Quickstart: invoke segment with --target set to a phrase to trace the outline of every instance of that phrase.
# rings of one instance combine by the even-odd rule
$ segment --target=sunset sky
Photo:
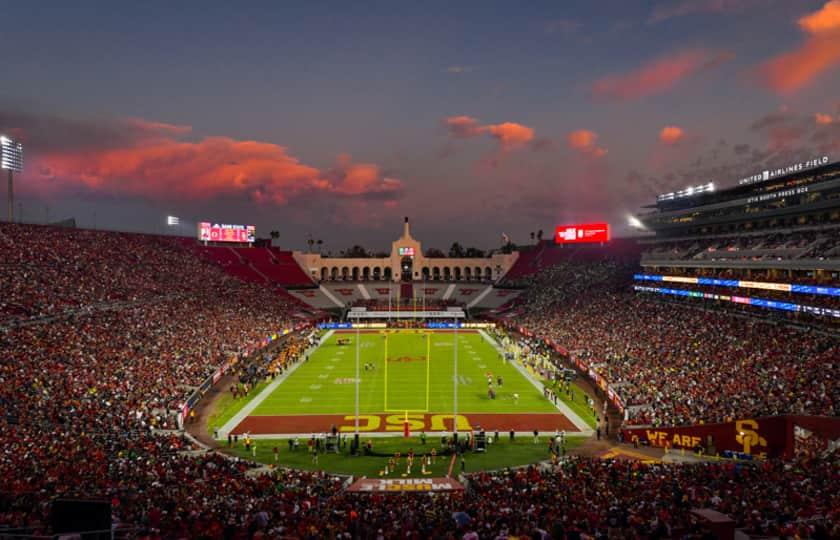
[[[26,168],[15,180],[24,220],[40,222],[75,217],[80,226],[153,232],[163,231],[166,214],[179,215],[187,224],[202,220],[256,224],[259,236],[277,228],[284,247],[302,248],[309,233],[335,251],[356,243],[383,250],[400,231],[402,216],[411,216],[415,234],[426,246],[445,248],[454,241],[486,248],[498,246],[502,232],[523,243],[530,231],[583,220],[610,220],[617,232],[626,231],[627,217],[662,192],[711,181],[723,187],[756,170],[821,154],[840,160],[840,0],[736,0],[487,2],[202,2],[20,2],[3,4],[4,85],[0,86],[0,132],[24,141]]]

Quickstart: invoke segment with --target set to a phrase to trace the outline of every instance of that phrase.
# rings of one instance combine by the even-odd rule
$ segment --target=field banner
[[[464,486],[459,482],[451,478],[444,478],[436,477],[434,478],[377,479],[358,479],[348,487],[348,491],[352,492],[373,493],[390,493],[413,492],[423,491],[424,492],[437,492],[464,491]]]
[[[656,427],[622,429],[622,434],[625,441],[642,443],[647,442],[650,446],[677,449],[693,450],[698,447],[706,448],[710,438],[717,454],[729,452],[738,454],[742,457],[768,458],[791,457],[793,452],[793,422],[789,417],[780,416],[751,419],[742,419],[730,422],[711,424],[703,424],[681,427],[660,428]]]

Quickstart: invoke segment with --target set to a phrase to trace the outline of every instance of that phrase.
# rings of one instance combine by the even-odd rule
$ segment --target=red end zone
[[[232,430],[231,434],[242,434],[249,432],[253,435],[318,433],[330,431],[334,425],[343,433],[355,432],[355,415],[320,415],[248,416]],[[508,414],[467,413],[457,415],[458,431],[470,431],[480,427],[488,431],[507,432],[511,430],[520,432],[564,430],[568,432],[579,432],[578,428],[562,413],[512,413]],[[359,431],[364,432],[402,433],[404,429],[405,414],[372,414],[359,416]],[[432,432],[453,430],[453,414],[424,414],[416,413],[408,415],[409,429],[415,433],[423,430]]]

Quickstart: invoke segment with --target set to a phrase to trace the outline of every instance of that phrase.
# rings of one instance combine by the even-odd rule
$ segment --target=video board
[[[555,244],[581,243],[598,243],[607,242],[610,240],[608,223],[587,223],[585,224],[561,225],[556,227],[555,232]]]
[[[255,226],[251,225],[240,225],[200,222],[198,225],[198,240],[204,242],[253,243],[255,240]]]

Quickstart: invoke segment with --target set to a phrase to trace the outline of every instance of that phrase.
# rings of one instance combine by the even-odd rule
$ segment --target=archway
[[[404,256],[401,260],[400,269],[401,267],[401,281],[408,282],[412,281],[413,275],[413,257],[409,256]]]

